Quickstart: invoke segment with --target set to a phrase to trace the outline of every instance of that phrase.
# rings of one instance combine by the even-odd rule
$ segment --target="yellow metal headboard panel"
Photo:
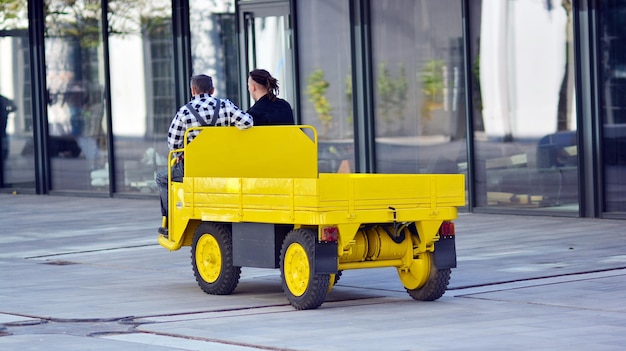
[[[192,128],[187,131],[201,129],[200,134],[190,143],[185,146],[185,176],[196,177],[235,177],[258,178],[318,178],[318,160],[317,133],[312,126],[259,126],[244,130],[240,130],[235,127],[208,127]]]

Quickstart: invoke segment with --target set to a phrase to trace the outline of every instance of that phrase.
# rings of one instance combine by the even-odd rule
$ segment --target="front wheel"
[[[191,258],[193,270],[196,280],[203,291],[209,294],[220,295],[227,295],[232,293],[237,286],[240,278],[241,268],[233,266],[233,259],[232,236],[228,227],[221,224],[207,222],[199,225],[194,235],[191,250]]]
[[[282,286],[284,292],[287,298],[293,307],[299,310],[312,309],[318,308],[325,300],[328,292],[331,278],[330,274],[315,274],[314,269],[316,232],[309,229],[296,229],[289,232],[283,243],[281,250],[280,263]]]

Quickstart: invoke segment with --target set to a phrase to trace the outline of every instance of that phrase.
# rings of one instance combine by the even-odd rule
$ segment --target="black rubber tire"
[[[335,275],[334,277],[334,281],[333,285],[336,285],[340,279],[342,275],[343,270],[339,270]]]
[[[294,308],[300,310],[315,309],[319,307],[326,299],[330,283],[330,274],[314,274],[315,242],[317,234],[314,230],[306,229],[296,229],[289,232],[284,241],[281,249],[280,262],[282,289],[290,303]],[[309,268],[308,276],[309,278],[304,291],[301,295],[297,296],[293,294],[288,285],[285,273],[285,260],[287,251],[290,246],[296,244],[300,245],[305,250]]]
[[[414,289],[406,289],[409,295],[414,299],[420,301],[434,301],[443,296],[447,288],[450,279],[451,269],[438,269],[433,263],[427,281],[422,287]]]
[[[232,293],[238,285],[241,273],[241,267],[237,267],[233,266],[233,256],[232,235],[230,230],[226,225],[209,222],[204,222],[198,226],[194,236],[191,248],[191,260],[195,278],[198,284],[203,291],[209,294],[218,295],[228,295]],[[210,269],[219,269],[219,274],[213,281],[207,281],[201,273],[205,268],[199,269],[197,262],[198,256],[203,253],[198,251],[198,242],[205,236],[212,236],[218,244],[221,259],[220,262],[213,262],[214,266],[206,266]],[[220,267],[216,267],[219,263]]]

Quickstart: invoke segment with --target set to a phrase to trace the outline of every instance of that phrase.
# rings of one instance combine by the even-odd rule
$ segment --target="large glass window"
[[[574,74],[571,1],[502,0],[469,1],[471,29],[470,33],[472,64],[472,93],[476,157],[475,162],[477,207],[536,208],[574,212],[578,212],[578,176]]]
[[[601,98],[600,109],[603,126],[604,184],[604,212],[626,212],[626,48],[623,44],[626,40],[626,1],[620,0],[599,1],[599,51],[602,57],[600,61],[600,83],[599,90]]]
[[[350,58],[351,46],[349,20],[349,1],[321,0],[317,1],[302,1],[298,3],[298,36],[301,89],[301,123],[316,126],[319,139],[319,171],[329,173],[354,171],[354,119],[359,117],[353,115],[352,100],[352,72]]]
[[[116,191],[130,193],[156,193],[155,173],[167,167],[168,152],[166,139],[170,122],[176,111],[174,91],[174,70],[171,1],[167,0],[145,2],[133,1],[118,2],[109,2],[108,20],[109,24],[109,62],[111,81],[111,102],[116,168]],[[108,176],[107,165],[92,173]]]
[[[206,74],[213,77],[216,88],[216,97],[227,98],[241,106],[242,97],[239,96],[239,89],[240,85],[237,55],[235,4],[234,0],[216,2],[208,1],[190,1],[190,11],[191,51],[193,74]]]
[[[457,0],[438,0],[424,1],[402,0],[372,1],[372,20],[374,64],[374,87],[376,142],[376,170],[380,173],[463,173],[467,168],[464,73],[463,55],[462,2]]]
[[[28,24],[26,0],[11,1],[11,6],[3,6],[0,16],[0,138],[1,148],[0,171],[0,187],[16,189],[34,189],[35,172],[34,161],[32,101],[30,66]]]
[[[45,33],[46,75],[49,95],[48,106],[49,139],[48,146],[52,175],[52,190],[93,191],[108,192],[109,179],[107,170],[107,134],[105,116],[104,64],[102,39],[101,6],[100,1],[86,0],[69,1],[59,0],[46,0]]]

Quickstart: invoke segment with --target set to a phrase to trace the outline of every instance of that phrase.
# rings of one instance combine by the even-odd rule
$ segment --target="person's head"
[[[196,75],[191,78],[190,82],[191,92],[193,96],[200,94],[207,94],[212,95],[214,91],[213,81],[211,77],[203,74],[199,74],[201,75]]]
[[[255,69],[249,73],[248,84],[248,89],[250,93],[254,100],[257,100],[263,96],[267,94],[270,100],[274,101],[279,92],[278,80],[272,76],[267,70],[261,69]]]

